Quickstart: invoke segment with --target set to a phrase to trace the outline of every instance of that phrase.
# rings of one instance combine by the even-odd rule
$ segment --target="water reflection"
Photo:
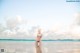
[[[0,53],[80,53],[80,42],[40,42],[39,44],[36,42],[0,42]],[[41,45],[41,43],[42,43],[42,44]]]
[[[41,46],[41,42],[36,42],[36,53],[42,53]]]

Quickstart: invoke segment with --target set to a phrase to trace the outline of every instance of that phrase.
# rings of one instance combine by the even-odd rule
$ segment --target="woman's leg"
[[[36,41],[36,53],[42,53],[41,46],[41,42]]]

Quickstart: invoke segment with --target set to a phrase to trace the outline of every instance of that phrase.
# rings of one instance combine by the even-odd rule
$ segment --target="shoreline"
[[[64,41],[62,42],[66,41],[67,43],[67,41],[71,42],[69,41],[74,42],[80,42],[80,39],[58,39],[56,40],[40,40],[43,42],[44,41],[45,42],[46,41],[51,42],[54,41],[52,42],[58,41],[56,42],[60,41],[58,42],[62,41],[60,42]],[[0,41],[32,41],[30,42],[35,41],[37,40],[32,39],[0,39]]]

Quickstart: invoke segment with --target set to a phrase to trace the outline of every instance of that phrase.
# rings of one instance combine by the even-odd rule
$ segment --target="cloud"
[[[3,37],[16,37],[14,38],[19,37],[23,37],[24,36],[25,38],[25,34],[27,37],[29,35],[28,31],[24,26],[23,24],[26,24],[22,21],[24,21],[24,18],[23,20],[21,16],[17,16],[13,18],[7,18],[6,23],[7,28],[6,26],[7,29],[4,30],[2,35],[0,36]],[[21,23],[22,25],[20,28]]]
[[[80,13],[75,13],[74,18],[75,16],[75,20],[73,24],[78,25],[80,25]]]
[[[49,38],[54,39],[55,37],[55,39],[59,38],[60,39],[67,38],[68,40],[68,38],[72,39],[70,38],[75,39],[79,39],[80,37],[80,13],[77,13],[75,17],[76,18],[75,21],[74,20],[72,24],[65,25],[67,24],[59,23],[55,23],[55,26],[54,24],[52,28],[51,26],[51,31],[52,29],[53,33],[48,33],[50,32],[45,33],[48,35],[45,37],[51,37]]]
[[[27,22],[26,19],[22,19],[22,17],[21,16],[17,16],[13,18],[9,18],[6,20],[6,24],[9,29],[14,29],[16,26],[25,24],[26,26]]]
[[[7,26],[11,29],[14,29],[12,30],[7,29],[9,30],[7,31],[6,31],[3,33],[10,36],[11,37],[17,38],[16,37],[24,38],[22,37],[27,38],[35,38],[36,37],[38,28],[41,28],[43,32],[43,37],[47,37],[47,39],[52,38],[50,39],[64,38],[80,38],[80,27],[78,23],[79,23],[80,23],[79,20],[80,22],[80,19],[79,14],[76,16],[76,20],[70,25],[69,23],[68,25],[64,23],[58,22],[54,24],[52,23],[50,23],[52,27],[50,29],[50,26],[48,30],[43,29],[47,26],[41,27],[43,26],[38,27],[40,26],[36,25],[36,21],[34,21],[30,20],[31,23],[28,24],[34,24],[30,26],[32,27],[29,29],[27,29],[27,24],[26,27],[23,25],[24,24],[28,23],[26,22],[26,18],[24,21],[24,18],[23,20],[21,16],[17,16],[14,18],[7,19],[6,24],[7,22]],[[19,25],[20,24],[21,25],[22,24],[22,26],[16,30],[15,31],[15,27]],[[52,24],[53,24],[53,25],[52,26]],[[35,26],[34,27],[34,25],[35,25]]]
[[[11,29],[15,28],[18,24],[18,20],[15,18],[11,18],[6,21],[7,27]]]
[[[19,23],[23,22],[22,21],[22,17],[18,15],[17,14],[16,19],[18,22]]]

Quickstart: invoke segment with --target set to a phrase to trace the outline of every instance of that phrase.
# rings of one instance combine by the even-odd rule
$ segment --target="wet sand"
[[[40,42],[42,43],[41,46],[37,47],[37,43],[36,45],[35,42],[0,42],[0,49],[4,49],[4,52],[2,53],[80,53],[80,42]],[[1,50],[0,52],[1,53]]]

